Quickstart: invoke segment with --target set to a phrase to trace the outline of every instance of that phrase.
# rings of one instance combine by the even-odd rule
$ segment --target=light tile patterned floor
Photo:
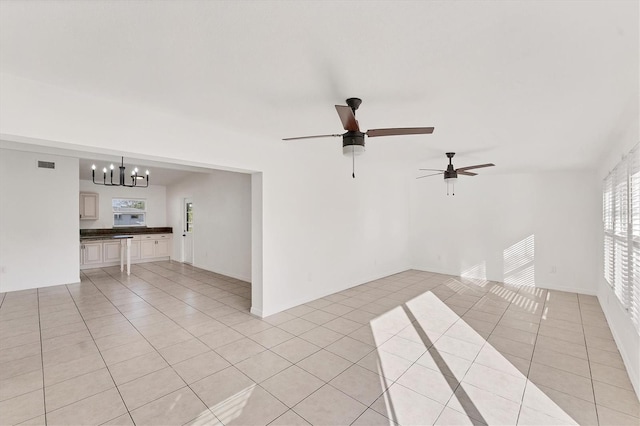
[[[249,284],[172,261],[134,265],[130,278],[113,268],[83,271],[82,283],[2,294],[0,309],[0,424],[217,425],[350,425],[574,424],[589,425],[638,425],[639,405],[598,301],[595,297],[487,282],[461,282],[459,278],[419,271],[407,271],[334,294],[261,320],[248,314],[250,290]]]

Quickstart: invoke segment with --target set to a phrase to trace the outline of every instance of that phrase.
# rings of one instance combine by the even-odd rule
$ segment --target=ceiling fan
[[[358,98],[350,98],[346,100],[347,105],[334,105],[346,132],[343,134],[330,134],[298,137],[284,138],[285,141],[293,140],[317,138],[330,137],[343,137],[343,155],[352,155],[353,161],[352,165],[355,165],[355,156],[362,154],[365,150],[365,136],[372,137],[421,134],[432,134],[435,127],[397,128],[371,129],[364,132],[360,130],[358,121],[356,119],[355,112],[363,101]],[[351,177],[355,178],[355,173],[353,172]]]
[[[449,163],[446,170],[436,169],[418,169],[422,171],[435,171],[436,173],[418,177],[417,179],[444,174],[445,183],[447,183],[447,195],[449,195],[449,185],[451,185],[453,195],[455,195],[454,190],[454,186],[457,180],[458,174],[469,176],[476,176],[478,173],[469,172],[469,170],[495,166],[495,164],[491,163],[462,167],[455,169],[452,163],[452,159],[456,153],[450,152],[445,154],[449,160]]]

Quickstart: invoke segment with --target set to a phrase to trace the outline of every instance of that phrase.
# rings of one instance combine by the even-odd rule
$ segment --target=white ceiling
[[[379,1],[375,2],[353,1],[176,1],[172,2],[122,1],[63,2],[49,1],[0,1],[0,71],[84,92],[185,115],[274,140],[284,137],[342,132],[333,105],[355,95],[365,100],[357,114],[362,128],[436,126],[434,135],[406,137],[423,138],[424,144],[411,143],[411,155],[420,165],[442,166],[445,151],[455,151],[479,162],[494,161],[498,166],[536,170],[592,167],[624,128],[638,133],[638,105],[639,9],[637,1]],[[306,141],[309,150],[316,149],[322,141]]]

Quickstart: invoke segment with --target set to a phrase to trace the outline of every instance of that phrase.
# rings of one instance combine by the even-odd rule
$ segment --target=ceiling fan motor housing
[[[453,179],[457,178],[457,172],[456,172],[451,164],[450,163],[447,167],[447,169],[444,173],[444,179]]]
[[[447,169],[444,173],[444,178],[445,180],[449,179],[453,179],[457,178],[457,173],[453,167],[452,162],[452,158],[454,157],[455,153],[451,152],[447,152],[446,155],[449,160],[449,166],[448,164]]]
[[[365,134],[361,132],[355,131],[347,131],[343,136],[343,154],[348,156],[355,155],[360,155],[364,153],[365,149]]]

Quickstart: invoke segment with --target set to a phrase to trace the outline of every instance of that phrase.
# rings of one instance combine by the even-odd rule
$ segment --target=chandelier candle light
[[[131,184],[125,184],[125,173],[124,160],[123,156],[121,160],[121,164],[119,167],[119,182],[114,184],[113,180],[114,168],[115,168],[113,164],[110,165],[110,180],[111,181],[107,182],[107,169],[105,166],[103,169],[103,182],[96,182],[95,178],[95,174],[96,168],[95,164],[92,165],[92,175],[93,183],[98,185],[113,186],[138,187],[145,188],[149,186],[149,170],[146,170],[145,175],[146,175],[145,185],[138,185],[137,182],[140,179],[145,179],[143,176],[138,176],[138,168],[136,167],[131,173]]]

